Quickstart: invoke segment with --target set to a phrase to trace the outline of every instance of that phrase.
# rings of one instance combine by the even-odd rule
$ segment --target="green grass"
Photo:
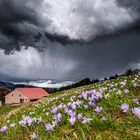
[[[16,111],[9,115],[5,114],[5,115],[1,117],[0,124],[0,128],[7,125],[8,129],[5,133],[0,132],[0,140],[27,140],[31,139],[31,136],[34,132],[37,136],[37,140],[99,140],[140,140],[140,121],[136,115],[132,113],[132,108],[140,106],[140,75],[134,75],[136,76],[120,77],[114,80],[110,80],[96,84],[81,87],[63,91],[54,94],[50,96],[35,103],[31,103],[27,105],[24,105]],[[58,122],[54,129],[51,131],[46,130],[45,125],[47,123],[51,124],[54,119],[54,116],[52,112],[52,106],[57,107],[62,104],[63,106],[65,105],[70,111],[71,107],[69,105],[77,101],[78,100],[82,102],[80,106],[76,106],[76,110],[72,109],[76,113],[76,118],[81,112],[83,116],[92,119],[87,123],[83,123],[83,120],[77,121],[77,117],[74,125],[70,125],[69,117],[68,113],[65,112],[64,108],[57,110],[62,116],[62,121]],[[99,113],[95,112],[95,107],[90,106],[88,101],[83,98],[79,98],[79,95],[84,92],[94,90],[98,93],[102,88],[106,88],[102,93],[102,97],[96,102],[97,106],[102,107],[102,111]],[[28,116],[33,119],[34,117],[36,120],[30,126],[26,125],[22,127],[19,123],[23,118],[24,116]],[[123,113],[120,107],[123,103],[129,104],[129,109],[127,113]],[[126,84],[123,88],[120,83],[125,80]],[[83,108],[85,103],[89,105],[88,109]],[[128,94],[124,93],[125,88],[129,90]],[[133,83],[137,83],[138,86],[136,87],[133,86]],[[134,99],[138,99],[137,103],[132,101]],[[42,118],[43,119],[39,122],[38,118]],[[12,124],[16,125],[13,127],[9,126]],[[46,112],[50,113],[47,117]],[[110,98],[106,98],[108,94]],[[71,99],[73,96],[73,100]]]
[[[21,105],[2,105],[4,106],[0,106],[0,115],[3,115],[10,112],[11,111],[19,107]]]

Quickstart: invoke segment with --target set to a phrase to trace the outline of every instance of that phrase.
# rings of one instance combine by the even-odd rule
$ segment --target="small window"
[[[20,93],[19,96],[20,97],[21,97]]]

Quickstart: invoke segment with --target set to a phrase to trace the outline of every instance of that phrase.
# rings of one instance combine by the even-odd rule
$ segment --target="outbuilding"
[[[49,93],[44,90],[45,89],[39,88],[17,88],[15,89],[11,92],[5,96],[5,104],[17,104],[31,102],[36,101],[42,98],[49,96]]]

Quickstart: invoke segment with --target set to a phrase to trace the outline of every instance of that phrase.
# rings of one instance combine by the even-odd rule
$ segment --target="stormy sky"
[[[140,0],[60,0],[0,0],[0,80],[24,80],[47,79],[70,80],[79,80],[88,77],[93,78],[100,78],[118,73],[121,73],[125,71],[129,68],[140,68]]]

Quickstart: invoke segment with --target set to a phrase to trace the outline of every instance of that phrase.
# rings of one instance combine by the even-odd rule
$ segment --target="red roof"
[[[47,92],[41,88],[17,88],[15,89],[19,91],[25,96],[27,96],[30,100],[35,99],[42,99],[40,98],[45,97],[49,95],[48,92]]]

